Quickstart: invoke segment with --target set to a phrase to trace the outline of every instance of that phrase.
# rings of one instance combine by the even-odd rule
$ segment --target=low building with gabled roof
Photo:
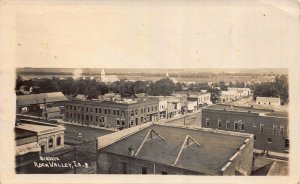
[[[223,131],[174,125],[168,125],[161,123],[148,123],[97,138],[98,149],[97,152],[97,173],[104,174],[169,174],[202,175],[250,175],[252,170],[253,158],[253,135],[242,133],[235,133]]]

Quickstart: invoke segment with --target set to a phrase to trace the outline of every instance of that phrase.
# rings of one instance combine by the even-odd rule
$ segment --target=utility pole
[[[77,160],[76,155],[76,146],[74,146],[74,161],[76,161]],[[74,174],[76,174],[76,167],[74,167]]]

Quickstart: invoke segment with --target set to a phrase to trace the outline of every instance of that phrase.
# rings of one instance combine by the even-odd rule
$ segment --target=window
[[[256,136],[254,136],[254,141],[256,141]]]
[[[77,117],[78,120],[82,119],[80,118],[80,114],[78,114]]]
[[[104,109],[104,114],[107,114],[107,109]]]
[[[121,120],[122,124],[122,126],[125,126],[125,120]]]
[[[122,166],[123,174],[127,174],[127,163],[123,162],[122,161]]]
[[[84,107],[81,107],[81,110],[84,111]]]
[[[155,110],[159,109],[157,108],[159,107],[155,106]]]
[[[229,129],[230,129],[230,121],[226,121],[226,128]]]
[[[152,105],[152,111],[154,111],[154,107]]]
[[[221,128],[222,126],[222,120],[220,119],[218,119],[218,128]]]
[[[284,127],[282,126],[280,126],[280,135],[283,136],[284,134]]]
[[[57,137],[56,144],[58,146],[62,145],[61,144],[61,137],[59,137],[61,136]]]
[[[102,111],[100,107],[99,109],[99,113],[103,113],[100,111]]]
[[[255,121],[253,124],[253,127],[256,127],[257,125],[257,123]]]
[[[144,108],[144,113],[146,113],[146,108]]]
[[[143,114],[143,107],[141,110],[141,114]]]
[[[238,130],[238,122],[234,122],[234,130]]]
[[[161,171],[162,175],[167,175],[167,172],[163,171],[162,172]]]
[[[273,134],[276,135],[277,133],[277,126],[273,126]]]
[[[108,110],[108,114],[110,114],[110,109],[106,109]]]
[[[131,116],[134,116],[134,110],[131,110]]]
[[[264,124],[262,123],[260,123],[260,133],[264,133]]]
[[[135,121],[136,125],[138,125],[138,118],[136,118]]]
[[[117,115],[119,116],[120,114],[119,110],[115,110],[117,111]]]
[[[133,125],[133,121],[132,119],[130,124],[131,124],[132,127]]]
[[[116,110],[113,110],[113,115],[116,115]]]
[[[209,127],[210,126],[210,122],[209,118],[206,118],[206,126]]]
[[[70,117],[68,116],[68,112],[66,112],[66,118]]]
[[[88,112],[88,107],[86,107],[86,112]]]
[[[142,167],[142,174],[147,174],[147,168],[146,167]]]
[[[93,108],[91,106],[90,108],[90,112],[93,112]]]
[[[49,138],[48,143],[48,147],[51,148],[53,147],[53,138]]]
[[[89,119],[89,116],[87,114],[86,116],[86,121],[90,120]]]
[[[95,113],[98,113],[98,108],[95,108]]]
[[[93,121],[93,116],[91,114],[90,119],[90,121]]]
[[[244,123],[241,123],[241,127],[240,127],[243,132],[245,130],[245,126]]]
[[[136,108],[135,113],[136,116],[138,114],[138,110]]]
[[[96,122],[98,122],[98,116],[96,116]]]
[[[66,105],[66,109],[69,109],[69,105]]]
[[[120,121],[121,120],[117,119],[116,120],[117,125],[120,125]]]
[[[143,117],[139,118],[141,119],[140,122],[143,122]]]
[[[150,107],[148,107],[148,112],[150,112]]]
[[[268,138],[268,143],[272,143],[272,138]]]

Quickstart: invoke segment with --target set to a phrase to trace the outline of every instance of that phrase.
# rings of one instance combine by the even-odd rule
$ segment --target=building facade
[[[143,98],[133,100],[111,101],[68,101],[65,105],[65,112],[64,121],[71,122],[81,124],[92,125],[105,127],[120,128],[118,129],[128,128],[145,123],[151,121],[157,121],[159,118],[159,109],[158,111],[159,102],[157,99]]]
[[[59,125],[55,125],[38,121],[26,119],[21,119],[19,124],[16,127],[17,129],[25,131],[30,131],[34,133],[37,137],[37,142],[40,148],[40,154],[42,154],[52,152],[60,149],[64,147],[64,132],[65,128],[64,127]]]
[[[225,105],[218,104],[202,109],[202,127],[215,129],[219,129],[229,131],[251,133],[249,134],[254,134],[254,147],[255,149],[275,151],[276,152],[283,152],[288,149],[289,140],[288,139],[288,118],[286,113],[282,112],[275,112],[259,109],[250,108],[246,107],[240,107]]]
[[[245,97],[249,96],[253,93],[251,93],[251,89],[249,88],[231,88],[233,87],[230,88],[229,86],[228,91],[235,91],[240,95],[238,96]]]
[[[281,105],[281,101],[280,98],[268,97],[256,97],[256,104],[266,106],[279,106]]]
[[[212,104],[211,99],[211,93],[207,92],[197,92],[183,91],[181,92],[176,92],[172,95],[177,96],[182,96],[187,99],[185,100],[188,101],[192,102],[196,101],[197,105],[196,110],[198,110],[205,106],[210,105]]]

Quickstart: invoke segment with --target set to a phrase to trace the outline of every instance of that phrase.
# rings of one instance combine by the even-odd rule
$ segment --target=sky
[[[249,68],[264,67],[287,68],[298,58],[299,43],[297,38],[299,31],[298,7],[294,1],[273,1],[269,0],[237,1],[233,0],[224,2],[214,0],[210,1],[166,1],[161,2],[157,1],[132,1],[128,3],[124,1],[50,1],[30,1],[16,5],[15,23],[16,27],[16,67],[97,68],[219,68]]]

